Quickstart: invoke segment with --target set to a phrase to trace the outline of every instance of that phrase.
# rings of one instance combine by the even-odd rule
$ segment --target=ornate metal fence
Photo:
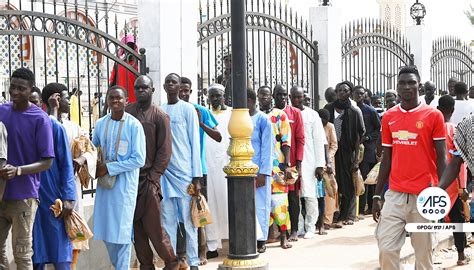
[[[342,42],[342,79],[351,81],[356,85],[362,85],[371,90],[376,94],[383,95],[385,91],[396,87],[396,76],[400,66],[409,65],[413,64],[414,60],[414,56],[410,53],[410,46],[405,36],[397,29],[386,22],[379,20],[381,19],[366,18],[353,21],[343,27],[341,36]]]
[[[19,0],[0,3],[0,79],[6,82],[14,70],[20,67],[27,67],[35,73],[37,86],[41,87],[51,82],[59,82],[67,85],[71,92],[75,90],[84,94],[79,100],[80,125],[91,134],[94,125],[91,105],[95,93],[100,96],[107,90],[110,85],[109,76],[115,63],[136,75],[146,73],[146,60],[143,49],[138,53],[119,40],[120,36],[124,36],[133,31],[136,40],[136,29],[131,30],[126,27],[130,24],[125,20],[124,29],[119,33],[117,13],[113,22],[109,21],[111,8],[106,2],[90,7],[87,0],[83,1],[84,5],[79,5],[77,0],[73,1],[62,0],[59,4],[55,1],[27,1]],[[83,194],[94,194],[94,186],[89,190],[83,190]],[[8,83],[4,83],[2,91],[8,93]],[[100,116],[100,105],[97,112]]]
[[[267,85],[273,88],[277,83],[288,87],[299,85],[306,89],[313,101],[314,106],[318,104],[318,56],[317,43],[312,40],[312,30],[308,23],[295,13],[287,6],[275,1],[259,0],[246,0],[246,9],[248,81],[250,86],[256,89],[260,86]],[[206,88],[213,83],[219,83],[229,86],[231,75],[231,42],[230,31],[231,25],[229,0],[225,1],[221,0],[213,2],[202,0],[199,8],[200,22],[198,26],[199,39],[198,44],[200,64],[198,77],[199,95],[199,103],[205,104],[206,98]]]
[[[448,86],[448,81],[451,77],[455,77],[465,82],[469,87],[473,85],[474,59],[472,50],[468,44],[462,42],[459,38],[450,36],[444,36],[433,41],[433,54],[431,58],[431,80],[437,85],[438,89],[447,92]]]

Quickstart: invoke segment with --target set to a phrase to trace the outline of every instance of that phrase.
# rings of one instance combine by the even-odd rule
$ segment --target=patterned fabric
[[[271,199],[271,207],[272,209],[270,217],[270,227],[274,222],[280,227],[280,231],[291,230],[291,225],[288,208],[288,195],[285,193],[280,193],[276,194],[272,194]]]
[[[291,130],[289,120],[287,116],[283,110],[278,109],[274,108],[269,114],[269,118],[272,124],[272,128],[275,141],[275,145],[273,154],[272,175],[276,175],[281,171],[279,167],[280,163],[284,163],[284,156],[281,147],[286,145],[291,147]],[[279,184],[272,178],[272,194],[279,193],[287,193],[288,191],[287,186]]]
[[[344,111],[342,111],[334,120],[334,126],[336,131],[337,139],[339,142],[342,134],[342,125],[343,121],[342,116],[344,115]]]
[[[474,128],[473,130],[474,124],[474,115],[470,115],[458,124],[454,137],[454,143],[456,147],[457,151],[471,171],[474,171]]]

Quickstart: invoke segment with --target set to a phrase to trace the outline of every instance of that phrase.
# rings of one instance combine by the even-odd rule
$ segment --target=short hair
[[[254,90],[250,89],[248,89],[247,92],[247,98],[252,99],[250,100],[256,101],[256,94]]]
[[[356,86],[355,85],[353,89],[354,91],[358,89],[362,89],[364,92],[365,94],[366,90],[363,86],[359,85]]]
[[[326,109],[321,109],[317,111],[319,112],[318,113],[321,119],[323,119],[329,121],[330,115],[329,111]]]
[[[29,82],[31,87],[35,85],[35,78],[34,74],[30,69],[24,68],[23,67],[17,69],[12,73],[11,78],[16,78],[23,79]]]
[[[126,89],[123,87],[119,85],[113,85],[115,86],[111,86],[107,91],[106,96],[107,99],[109,93],[111,92],[109,91],[116,90],[120,90],[124,93],[125,97],[128,97],[128,93]]]
[[[455,101],[453,97],[449,95],[444,95],[438,99],[438,107],[440,110],[447,111],[453,110],[455,105]]]
[[[56,93],[60,94],[63,91],[68,91],[68,88],[64,85],[59,83],[53,82],[55,83],[50,83],[45,86],[42,91],[41,98],[43,102],[43,103],[48,104],[48,100],[50,97],[52,95]]]
[[[40,98],[41,98],[42,94],[41,89],[37,88],[39,87],[33,86],[32,89],[32,94],[33,92],[37,93]]]
[[[454,92],[456,95],[460,95],[467,94],[468,92],[468,87],[466,83],[459,81],[454,86]]]
[[[459,79],[455,77],[451,77],[448,81],[448,85],[449,83],[458,82],[459,80]]]
[[[376,99],[381,99],[381,96],[377,95],[374,95],[370,97],[370,98],[372,102],[378,100]]]
[[[339,83],[338,83],[335,88],[336,91],[341,85],[347,85],[349,87],[351,92],[353,92],[354,89],[354,85],[349,81],[343,81]]]
[[[166,80],[166,77],[173,76],[177,76],[179,81],[178,81],[181,85],[182,80],[181,76],[176,73],[169,73],[169,74],[165,76],[165,78]]]
[[[263,89],[268,89],[270,93],[271,94],[272,94],[272,90],[270,86],[266,85],[262,85],[264,86],[261,86],[258,88],[257,93],[258,93]]]
[[[273,90],[273,93],[277,92],[277,90],[283,90],[287,92],[289,92],[282,86],[284,85],[279,84],[275,85],[275,86]]]
[[[192,86],[192,83],[190,79],[186,77],[181,77],[181,84],[190,84],[188,85]]]
[[[420,78],[419,72],[416,66],[412,65],[411,66],[407,66],[401,67],[399,71],[398,76],[401,76],[403,74],[412,74],[416,75],[419,83],[421,80],[421,76]]]

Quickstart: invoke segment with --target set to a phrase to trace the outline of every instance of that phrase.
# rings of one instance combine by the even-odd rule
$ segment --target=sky
[[[419,2],[425,5],[427,14],[423,23],[432,29],[432,35],[434,39],[444,35],[452,35],[460,37],[463,40],[469,42],[474,39],[474,28],[466,17],[464,11],[469,9],[469,5],[474,6],[474,0],[419,0]],[[347,22],[354,19],[364,17],[379,17],[379,6],[376,0],[331,0],[330,3],[335,7],[340,9],[342,18],[342,22]],[[308,6],[310,7],[318,5],[318,0],[282,0],[282,2],[287,4],[304,16],[309,16]],[[409,14],[409,9],[416,0],[405,0],[406,6],[406,25],[414,23]]]

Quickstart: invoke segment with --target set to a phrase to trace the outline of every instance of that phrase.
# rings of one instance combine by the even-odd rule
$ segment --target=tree
[[[464,12],[469,20],[470,20],[471,24],[474,25],[474,7],[472,6],[470,6],[470,10]]]

